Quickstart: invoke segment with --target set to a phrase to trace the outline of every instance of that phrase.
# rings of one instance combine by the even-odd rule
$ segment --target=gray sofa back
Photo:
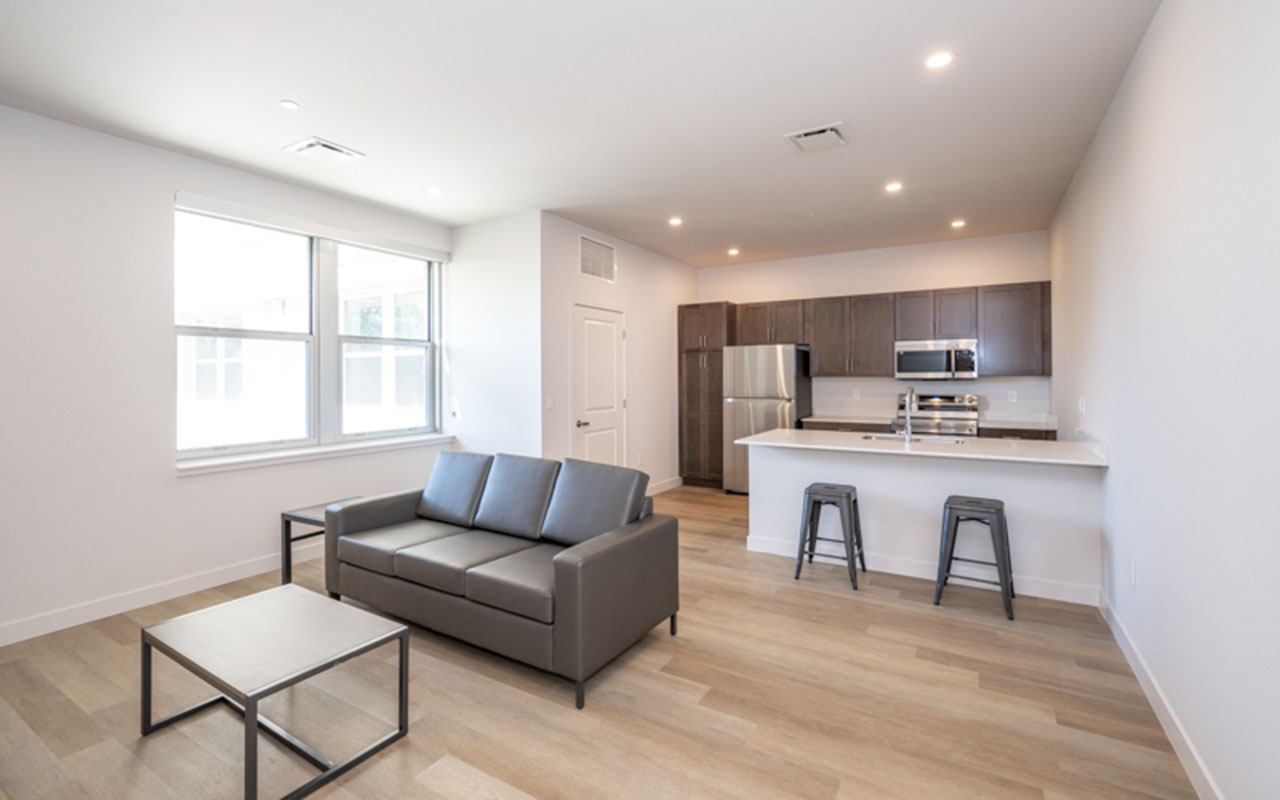
[[[438,454],[427,484],[418,503],[416,512],[419,517],[437,520],[465,527],[471,527],[475,520],[483,489],[493,462],[493,456],[445,451]]]
[[[557,543],[571,546],[639,519],[645,508],[645,497],[649,476],[637,470],[571,459],[566,459],[561,467],[541,530],[541,538]]]
[[[561,464],[554,460],[499,454],[494,457],[474,521],[476,527],[531,539],[538,538]]]

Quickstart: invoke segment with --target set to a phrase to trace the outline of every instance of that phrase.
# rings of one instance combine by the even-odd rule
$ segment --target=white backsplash
[[[924,380],[899,380],[888,378],[813,378],[812,383],[813,416],[894,417],[897,409],[897,395],[912,385],[919,394],[975,394],[979,396],[979,410],[985,420],[1040,422],[1052,420],[1051,377],[991,377],[969,380],[938,381]],[[1016,399],[1010,400],[1010,393],[1016,393]]]

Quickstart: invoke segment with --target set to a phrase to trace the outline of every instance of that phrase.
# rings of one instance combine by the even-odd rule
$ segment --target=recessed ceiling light
[[[933,69],[938,69],[951,64],[954,59],[953,53],[942,51],[933,54],[926,59],[925,63],[928,68]]]
[[[432,196],[437,197],[443,196],[444,192],[441,188],[437,187],[431,187],[427,189],[427,193]]]
[[[671,217],[668,221],[670,226],[677,227],[682,225],[683,221],[680,217]]]
[[[952,228],[957,229],[963,228],[966,225],[965,220],[961,219],[955,219],[950,224]]]
[[[903,187],[903,183],[895,181],[886,184],[885,189],[887,192],[894,193],[900,191]]]
[[[300,109],[300,105],[297,101],[286,98],[280,100],[279,104],[282,109],[290,111],[295,111]]]
[[[735,247],[728,250],[728,254],[732,256],[739,255],[739,249]]]

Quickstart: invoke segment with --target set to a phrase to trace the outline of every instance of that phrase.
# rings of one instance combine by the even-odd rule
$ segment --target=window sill
[[[433,433],[412,436],[324,445],[256,453],[199,458],[179,461],[177,465],[177,475],[181,477],[326,459],[350,455],[449,444],[455,440],[451,434]]]

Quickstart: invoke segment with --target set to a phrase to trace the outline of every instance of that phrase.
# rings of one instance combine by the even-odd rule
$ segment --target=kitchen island
[[[749,550],[796,558],[804,488],[815,482],[847,483],[857,487],[868,569],[931,579],[936,577],[943,502],[951,494],[991,497],[1005,501],[1017,594],[1097,605],[1101,578],[1101,490],[1106,458],[1081,442],[965,438],[959,443],[872,438],[857,432],[778,429],[737,440],[750,447]],[[984,525],[963,523],[956,555],[991,561],[991,544]],[[838,539],[838,513],[830,506],[823,513],[820,535]],[[955,571],[990,579],[995,569],[960,563]],[[838,544],[824,544],[818,551],[840,552]]]

